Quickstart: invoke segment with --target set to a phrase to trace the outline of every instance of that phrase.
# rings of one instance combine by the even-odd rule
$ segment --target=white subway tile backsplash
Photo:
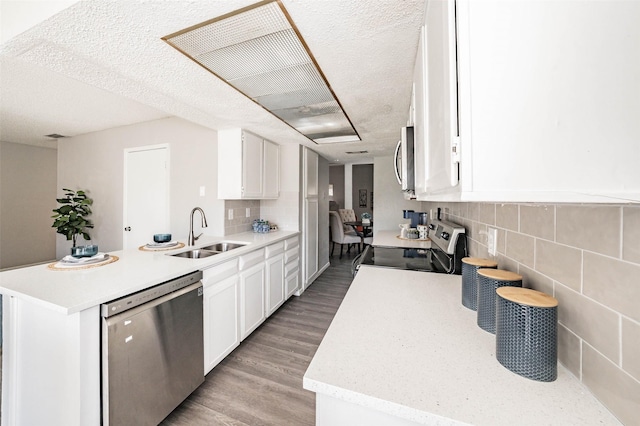
[[[619,257],[621,244],[620,238],[621,216],[621,206],[592,206],[570,205],[557,205],[556,210],[556,242],[614,257]],[[602,229],[606,223],[606,231]]]
[[[638,399],[640,395],[640,383],[622,370],[587,344],[583,343],[582,356],[582,378],[584,383],[605,406],[614,413],[619,420],[625,425],[638,425],[640,406]]]
[[[558,301],[558,321],[610,359],[617,361],[620,353],[619,328],[619,315],[615,312],[569,288],[556,283],[554,287],[554,296]]]
[[[496,226],[506,229],[514,231],[519,231],[519,204],[496,204]]]
[[[614,310],[635,320],[640,322],[640,265],[625,262],[585,251],[584,256],[584,271],[583,294],[601,303]]]
[[[538,239],[536,243],[536,254],[535,269],[549,277],[566,285],[577,291],[581,291],[582,265],[582,251],[578,249],[544,240]]]
[[[520,208],[520,232],[524,234],[530,235],[551,241],[554,241],[555,231],[554,223],[555,219],[555,207],[546,205],[522,205]]]
[[[625,260],[636,263],[640,263],[640,207],[636,206],[631,207],[624,207],[623,212],[623,251],[622,258]]]
[[[530,267],[534,267],[534,254],[535,240],[533,237],[516,232],[508,231],[506,239],[506,255],[518,262]]]
[[[640,382],[640,323],[631,320],[623,317],[622,322],[622,368],[637,380]]]

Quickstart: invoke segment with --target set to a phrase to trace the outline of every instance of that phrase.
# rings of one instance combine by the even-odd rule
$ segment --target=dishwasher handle
[[[107,318],[121,313],[181,289],[191,285],[202,280],[203,275],[202,271],[197,271],[138,292],[114,300],[101,305],[101,316]]]

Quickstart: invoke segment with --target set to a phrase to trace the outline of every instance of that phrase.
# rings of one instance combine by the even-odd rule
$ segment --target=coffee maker
[[[403,210],[403,219],[411,219],[410,228],[417,228],[418,225],[427,225],[428,219],[428,212],[416,212],[413,210]]]

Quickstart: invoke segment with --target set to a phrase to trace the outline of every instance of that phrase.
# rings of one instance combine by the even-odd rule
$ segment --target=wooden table
[[[369,223],[364,223],[361,221],[350,221],[348,222],[344,222],[344,224],[352,227],[358,236],[360,236],[362,244],[364,248],[364,239],[372,234],[373,221],[369,221]],[[362,232],[357,228],[362,227]]]

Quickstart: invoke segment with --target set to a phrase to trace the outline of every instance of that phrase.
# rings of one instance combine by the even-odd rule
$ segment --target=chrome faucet
[[[194,236],[193,227],[194,217],[194,213],[198,210],[201,214],[202,222],[201,224],[202,228],[206,228],[208,226],[207,223],[205,213],[200,207],[196,207],[192,209],[190,216],[190,227],[188,241],[188,246],[193,246],[196,240],[200,238],[204,234],[200,233],[198,236]]]

